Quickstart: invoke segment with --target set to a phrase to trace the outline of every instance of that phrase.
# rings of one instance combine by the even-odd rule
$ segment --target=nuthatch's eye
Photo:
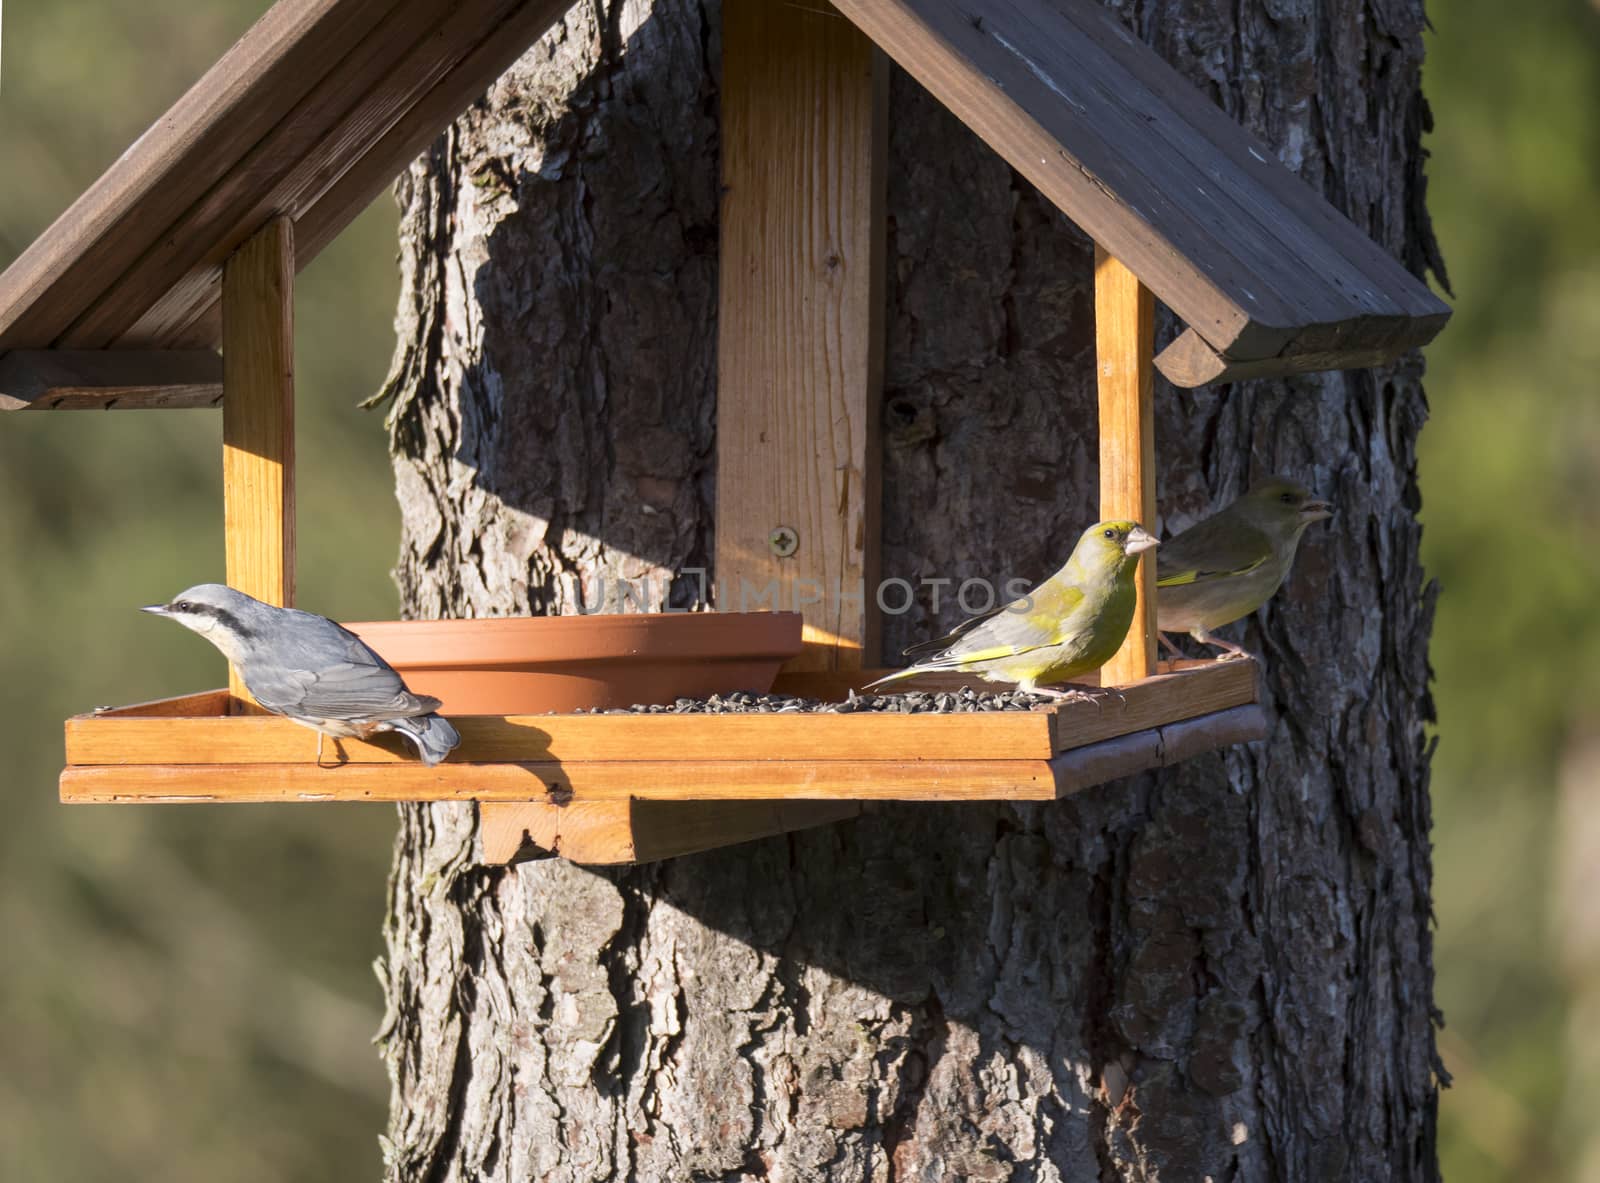
[[[175,611],[189,611],[193,606],[187,601],[178,600],[172,606]]]

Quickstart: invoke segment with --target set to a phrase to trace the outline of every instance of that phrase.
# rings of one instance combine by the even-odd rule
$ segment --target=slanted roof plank
[[[1072,0],[838,0],[837,6],[1105,248],[1125,261],[1227,367],[1242,361],[1262,362],[1255,370],[1279,374],[1305,368],[1295,354],[1316,354],[1322,365],[1344,366],[1375,355],[1385,358],[1433,337],[1449,311],[1431,292],[1096,4]]]
[[[353,221],[460,113],[487,90],[569,7],[569,0],[536,0],[517,5],[501,25],[485,28],[476,45],[456,65],[327,188],[297,217],[295,232],[298,265],[303,267]],[[191,344],[212,341],[217,337],[216,289],[211,289],[210,303],[190,311],[180,327],[175,319],[171,331],[173,343]]]
[[[280,0],[0,276],[0,348],[46,348],[149,248],[184,210],[200,198],[293,107],[296,100],[372,29],[397,0]]]
[[[310,88],[290,112],[160,238],[127,274],[63,335],[61,344],[79,348],[167,346],[184,341],[184,331],[217,297],[223,264],[232,252],[274,214],[302,215],[396,122],[459,64],[488,28],[496,28],[520,0],[459,0],[446,8],[427,0],[405,0],[347,54],[334,70]]]

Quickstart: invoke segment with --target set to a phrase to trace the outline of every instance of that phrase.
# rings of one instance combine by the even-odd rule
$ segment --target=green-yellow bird
[[[1162,544],[1157,567],[1157,615],[1162,645],[1175,655],[1182,656],[1166,633],[1185,632],[1198,641],[1224,650],[1223,658],[1250,656],[1241,646],[1211,636],[1212,631],[1253,613],[1277,591],[1289,573],[1302,534],[1309,525],[1332,516],[1332,506],[1298,483],[1282,477],[1271,477],[1213,516],[1198,523]]]
[[[1067,699],[1082,691],[1061,691],[1050,686],[1096,670],[1116,654],[1128,631],[1136,607],[1135,574],[1139,554],[1157,545],[1157,540],[1133,521],[1102,521],[1084,531],[1066,564],[1039,587],[994,613],[968,620],[947,636],[906,649],[908,656],[927,652],[931,655],[872,684],[877,686],[930,672],[968,672],[986,681],[1015,683],[1019,690]]]

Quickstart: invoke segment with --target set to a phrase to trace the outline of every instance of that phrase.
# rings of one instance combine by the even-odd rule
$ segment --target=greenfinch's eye
[[[1296,503],[1296,498],[1294,494],[1285,492],[1287,493],[1281,494],[1280,501],[1287,505],[1292,505]]]
[[[1116,537],[1116,533],[1114,529],[1108,528],[1103,532],[1106,539],[1113,539]]]

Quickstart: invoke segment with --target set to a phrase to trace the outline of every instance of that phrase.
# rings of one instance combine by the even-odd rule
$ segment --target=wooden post
[[[1101,504],[1101,519],[1133,519],[1153,533],[1156,528],[1153,404],[1154,296],[1126,266],[1097,246],[1095,260],[1095,301]],[[1103,685],[1122,685],[1155,673],[1157,653],[1154,604],[1155,566],[1153,551],[1142,555],[1137,578],[1138,599],[1135,617],[1123,646],[1100,673]]]
[[[294,264],[293,223],[286,217],[276,217],[244,243],[224,264],[222,295],[223,383],[223,471],[227,584],[273,605],[292,606],[294,598],[294,546],[293,301]],[[249,698],[236,672],[230,669],[230,691],[239,699]]]
[[[720,256],[716,541],[717,605],[722,611],[796,607],[804,613],[806,650],[790,669],[853,670],[877,663],[880,481],[877,431],[881,383],[887,66],[870,41],[823,0],[793,5],[762,0],[724,0],[723,16],[722,157],[723,186]]]

